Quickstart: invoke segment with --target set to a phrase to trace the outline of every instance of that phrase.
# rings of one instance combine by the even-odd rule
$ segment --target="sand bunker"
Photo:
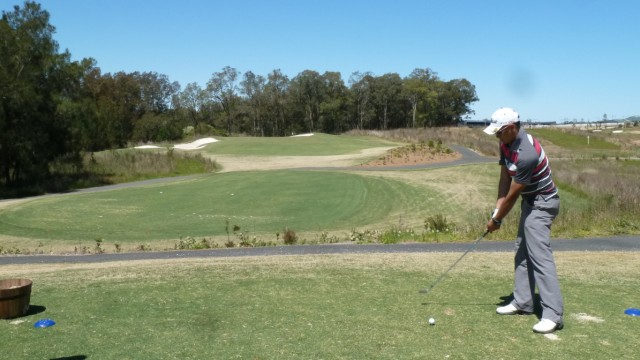
[[[293,135],[290,137],[305,137],[312,136],[315,134],[311,133],[307,133],[305,134]]]
[[[195,142],[181,144],[177,144],[173,146],[174,149],[187,150],[196,150],[201,149],[208,144],[213,143],[218,141],[217,139],[209,137],[210,138],[205,138],[194,141]],[[143,145],[141,146],[136,146],[135,149],[156,149],[161,148],[160,146],[150,145]]]
[[[139,146],[133,147],[136,149],[156,149],[160,148],[159,146],[151,145],[141,145],[143,146]]]
[[[200,149],[204,147],[208,144],[213,143],[219,141],[216,139],[212,138],[208,137],[210,138],[205,138],[197,140],[193,142],[184,144],[178,144],[174,145],[175,150],[176,149],[187,150],[195,150]]]

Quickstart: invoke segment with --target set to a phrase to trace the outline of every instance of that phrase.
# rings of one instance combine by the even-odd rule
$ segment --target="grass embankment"
[[[203,156],[199,153],[192,154],[171,149],[149,150],[124,149],[124,150],[105,151],[97,153],[87,159],[85,166],[87,172],[104,184],[116,184],[157,178],[214,172],[218,167],[215,161]]]
[[[6,199],[40,195],[50,193],[64,193],[72,190],[137,181],[150,179],[213,172],[220,168],[215,161],[198,153],[187,153],[164,149],[147,149],[143,150],[131,149],[118,149],[86,154],[75,164],[67,162],[57,162],[52,164],[50,169],[51,175],[46,181],[37,185],[13,187],[0,187],[0,199]]]
[[[225,359],[240,358],[263,359],[525,359],[534,358],[577,359],[581,358],[632,359],[637,357],[638,319],[624,314],[626,308],[637,307],[640,265],[640,253],[587,253],[557,252],[556,258],[565,300],[565,328],[550,337],[532,333],[531,328],[537,321],[536,316],[497,316],[494,308],[507,299],[511,291],[513,258],[511,253],[473,253],[425,297],[417,291],[428,285],[458,258],[460,254],[383,254],[212,259],[183,259],[172,261],[149,261],[54,265],[0,266],[3,276],[31,278],[34,282],[31,303],[35,312],[16,321],[0,320],[0,343],[6,359],[90,358],[111,359]],[[34,322],[43,318],[52,318],[58,324],[46,329],[34,329]],[[427,319],[436,318],[436,326],[428,326]]]

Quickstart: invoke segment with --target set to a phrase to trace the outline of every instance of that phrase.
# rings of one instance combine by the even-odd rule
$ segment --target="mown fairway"
[[[311,136],[287,137],[224,137],[218,138],[219,141],[208,145],[204,151],[209,154],[248,155],[271,156],[312,156],[337,155],[355,153],[368,148],[398,146],[400,143],[369,136],[352,136],[344,135],[340,136],[323,134],[315,134]]]
[[[639,306],[637,292],[639,285],[640,253],[586,253],[558,252],[556,256],[566,305],[565,329],[549,337],[533,333],[530,328],[538,319],[534,316],[497,316],[494,309],[511,293],[513,253],[472,253],[441,283],[425,297],[417,291],[430,283],[459,257],[460,253],[378,254],[312,256],[287,256],[159,261],[118,262],[100,264],[0,266],[3,277],[27,277],[34,281],[31,303],[37,313],[13,321],[0,320],[0,341],[3,359],[45,359],[81,356],[91,359],[497,359],[633,359],[637,357],[640,336],[637,330],[640,319],[623,314],[626,308]],[[58,324],[48,329],[34,329],[33,324],[41,318],[52,318]],[[436,326],[426,324],[429,317],[436,318]]]
[[[386,222],[388,216],[411,212],[437,195],[393,179],[323,171],[270,171],[215,174],[175,183],[85,194],[53,197],[30,202],[1,211],[0,228],[3,234],[18,237],[75,242],[100,238],[108,242],[147,242],[191,236],[213,236],[226,234],[226,223],[240,226],[242,231],[257,234],[271,234],[274,241],[276,232],[281,232],[287,227],[296,231],[322,231],[352,228]]]
[[[420,225],[427,214],[452,213],[450,219],[463,218],[466,213],[459,212],[475,193],[476,186],[467,185],[473,192],[452,196],[447,204],[437,182],[430,187],[410,179],[419,179],[428,172],[373,173],[349,173],[322,171],[282,171],[213,174],[186,181],[117,190],[52,197],[28,202],[5,209],[0,213],[0,224],[3,234],[27,239],[50,240],[71,245],[102,239],[108,243],[146,243],[183,237],[222,236],[235,225],[250,235],[259,235],[275,242],[277,233],[289,228],[297,232],[347,231],[358,228],[402,223]],[[447,172],[453,180],[465,170],[459,169],[459,174]],[[487,173],[481,179],[488,179],[491,174]]]
[[[17,240],[4,240],[5,250],[15,246],[37,248],[47,252],[68,252],[83,246],[93,248],[96,239],[102,240],[106,251],[114,252],[113,244],[118,243],[126,251],[145,243],[155,250],[170,248],[181,238],[216,237],[220,240],[235,239],[240,233],[275,243],[287,227],[301,235],[300,240],[317,240],[323,232],[335,233],[344,242],[352,230],[387,229],[391,227],[413,229],[418,233],[424,231],[425,217],[444,214],[450,223],[462,226],[473,224],[471,231],[475,235],[484,224],[484,215],[495,194],[496,166],[491,163],[430,170],[400,171],[256,171],[205,175],[188,180],[99,192],[58,196],[29,201],[0,210],[0,234]],[[568,192],[565,197],[578,205],[582,199]],[[510,235],[514,221],[507,221],[504,228],[506,237]],[[234,233],[233,226],[241,228]]]

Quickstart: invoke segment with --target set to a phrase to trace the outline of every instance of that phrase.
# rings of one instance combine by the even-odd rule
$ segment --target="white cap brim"
[[[490,125],[483,130],[484,132],[485,133],[489,135],[495,135],[500,129],[500,127],[496,126],[492,124],[493,125]]]

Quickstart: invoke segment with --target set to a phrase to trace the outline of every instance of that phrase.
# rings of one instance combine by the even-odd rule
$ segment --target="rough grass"
[[[554,177],[560,185],[560,189],[575,196],[579,201],[570,204],[569,211],[563,211],[560,220],[560,226],[570,230],[577,236],[584,235],[637,233],[640,229],[640,189],[637,184],[640,177],[640,161],[595,160],[567,160],[557,161],[553,171]]]
[[[527,129],[527,131],[536,137],[544,139],[556,145],[566,149],[577,150],[619,150],[620,146],[608,141],[602,136],[596,133],[571,129],[545,128],[536,128],[534,129]]]
[[[488,156],[498,156],[498,147],[495,138],[486,135],[479,128],[455,127],[443,127],[441,128],[400,129],[384,131],[360,130],[353,130],[347,133],[360,136],[366,135],[375,136],[394,141],[402,142],[423,143],[428,143],[432,141],[436,143],[441,142],[446,146],[453,144],[461,145],[477,151]]]
[[[640,199],[638,183],[640,167],[637,157],[640,152],[640,135],[627,128],[624,133],[615,133],[611,131],[595,132],[570,128],[538,128],[526,130],[539,137],[550,159],[554,178],[559,187],[562,200],[561,213],[554,223],[553,236],[570,238],[614,234],[632,234],[640,232]],[[498,156],[498,146],[495,137],[485,135],[480,129],[460,128],[435,128],[433,129],[403,129],[387,131],[365,132],[353,132],[357,134],[372,134],[397,141],[422,142],[439,138],[446,144],[460,144],[476,150],[488,156]],[[507,237],[515,233],[519,210],[516,206],[515,211],[510,214],[497,237]],[[453,182],[451,189],[460,189],[458,196],[467,192],[452,176]],[[485,216],[482,214],[469,224],[479,223]],[[591,137],[591,144],[587,144],[586,139],[587,134]],[[463,237],[472,238],[471,233],[467,233]]]
[[[129,182],[154,178],[166,177],[190,174],[207,173],[216,171],[218,167],[215,161],[202,155],[198,152],[192,153],[161,149],[162,150],[145,150],[127,149],[125,150],[113,150],[101,152],[91,155],[87,155],[85,162],[86,171],[94,176],[102,178],[105,183],[111,184]]]
[[[84,264],[0,266],[3,277],[31,278],[34,282],[31,303],[40,312],[15,320],[0,320],[0,343],[12,345],[3,347],[3,356],[11,359],[81,357],[107,359],[200,359],[204,358],[299,359],[439,359],[553,358],[558,359],[598,358],[633,359],[637,354],[637,319],[622,314],[626,308],[636,306],[640,257],[639,253],[604,253],[558,252],[556,257],[565,303],[565,329],[556,333],[556,340],[532,333],[531,327],[537,320],[535,316],[497,316],[494,308],[507,299],[511,291],[512,253],[472,253],[425,297],[417,292],[428,285],[459,257],[460,253],[381,254],[255,257],[216,259],[191,259]],[[33,323],[42,318],[52,318],[58,323],[49,329],[33,329]],[[427,319],[436,318],[436,326],[428,326]],[[602,322],[584,321],[586,317],[599,318]]]

